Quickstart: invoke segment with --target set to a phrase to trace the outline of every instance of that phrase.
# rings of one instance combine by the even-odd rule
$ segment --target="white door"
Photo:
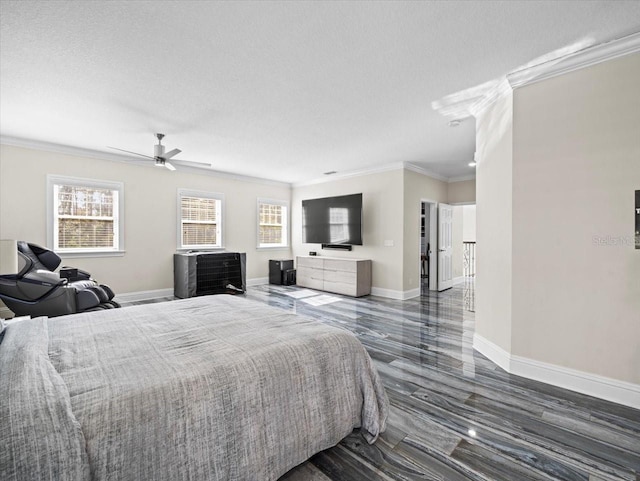
[[[452,229],[453,207],[446,204],[438,204],[438,292],[453,287],[452,258]]]

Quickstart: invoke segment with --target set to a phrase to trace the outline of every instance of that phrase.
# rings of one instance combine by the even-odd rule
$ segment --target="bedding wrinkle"
[[[46,317],[27,320],[8,326],[0,350],[0,367],[2,375],[0,386],[0,471],[0,479],[5,481],[40,480],[63,481],[76,481],[89,480],[89,463],[83,434],[78,421],[72,411],[69,393],[63,380],[50,361],[47,348],[49,343]]]
[[[40,346],[46,355],[56,389],[64,388],[67,406],[61,412],[52,400],[46,416],[69,417],[60,427],[71,440],[67,445],[76,450],[81,442],[82,449],[59,468],[81,477],[58,478],[62,480],[125,481],[273,481],[317,452],[335,445],[359,426],[368,442],[373,442],[384,428],[388,401],[371,360],[357,338],[348,331],[332,327],[237,296],[217,295],[61,317],[39,323],[45,339]],[[48,392],[47,381],[41,383],[36,390]],[[67,466],[73,461],[81,467]],[[5,337],[0,354],[5,351]]]

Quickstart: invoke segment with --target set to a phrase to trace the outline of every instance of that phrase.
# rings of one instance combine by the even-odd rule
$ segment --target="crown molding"
[[[116,162],[124,163],[132,165],[155,168],[154,164],[149,162],[136,160],[124,155],[100,151],[79,147],[72,146],[16,137],[0,135],[0,144],[43,151]],[[202,164],[201,168],[198,163],[176,160],[170,160],[173,165],[179,167],[178,172],[200,175],[205,175],[247,182],[278,186],[291,187],[291,183],[236,174],[212,169],[206,164]]]
[[[219,178],[224,178],[241,181],[269,185],[289,187],[299,187],[329,182],[349,178],[397,170],[409,170],[443,182],[454,182],[476,178],[473,176],[453,177],[449,178],[407,162],[396,162],[374,167],[349,171],[306,181],[295,183],[291,183],[236,174],[212,169],[205,164],[200,167],[197,163],[177,160],[171,160],[172,164],[177,167],[179,172],[197,175],[206,175]],[[79,147],[16,137],[0,135],[0,144],[68,155],[124,163],[132,165],[155,168],[154,164],[144,161],[140,161],[124,155]]]
[[[0,135],[0,144],[5,145],[43,151],[90,158],[120,162],[129,162],[131,158],[118,154],[98,151],[80,147],[71,146],[49,142],[10,136]]]
[[[640,51],[640,31],[630,35],[604,43],[582,49],[559,60],[553,60],[507,74],[507,79],[513,89],[531,84],[610,60]]]
[[[423,168],[407,162],[394,162],[375,167],[368,168],[349,171],[332,175],[292,184],[293,187],[300,187],[330,182],[343,179],[356,177],[397,170],[409,170],[443,182],[449,182],[449,178],[435,173]]]
[[[212,169],[208,167],[197,167],[195,162],[188,162],[176,160],[171,160],[172,165],[180,167],[179,171],[198,175],[206,175],[215,177],[267,185],[286,187],[291,188],[291,183],[287,182],[243,175]]]
[[[469,175],[461,176],[451,177],[448,179],[448,183],[452,183],[466,181],[473,180],[477,179],[475,174],[471,174]]]
[[[534,60],[529,66],[524,66],[501,77],[467,89],[448,95],[439,100],[432,102],[432,108],[442,115],[450,119],[463,120],[469,117],[478,117],[489,106],[502,96],[511,92],[515,89],[603,62],[640,51],[640,31],[629,35],[600,44],[587,46],[588,39],[555,51],[547,55]]]
[[[374,167],[342,172],[306,181],[299,182],[291,184],[294,187],[300,187],[324,183],[355,177],[403,169],[405,165],[401,162],[396,162]]]
[[[449,179],[446,177],[435,173],[423,168],[410,163],[404,163],[404,169],[424,175],[443,182],[448,182]]]

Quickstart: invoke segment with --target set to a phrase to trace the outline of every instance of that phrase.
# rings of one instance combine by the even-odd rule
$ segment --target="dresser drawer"
[[[343,271],[356,273],[357,269],[357,262],[352,260],[330,259],[324,259],[324,269],[334,271]]]
[[[300,274],[297,270],[296,277],[296,285],[303,287],[311,288],[312,289],[323,290],[324,285],[324,281],[322,279],[318,279]]]
[[[323,269],[323,259],[319,257],[297,257],[297,267],[298,271],[301,267],[306,267],[318,269]]]
[[[324,276],[323,275],[323,270],[303,266],[299,266],[296,271],[296,276],[299,277],[314,278],[312,279],[322,280]]]
[[[333,282],[325,280],[323,286],[323,290],[330,292],[346,295],[352,296],[356,296],[356,285],[352,283],[337,282]]]
[[[336,258],[309,256],[297,256],[296,260],[297,266],[297,285],[314,289],[352,296],[361,296],[370,294],[371,288],[371,261],[363,259]]]
[[[334,282],[355,284],[357,280],[357,274],[355,271],[351,272],[347,271],[334,270],[324,269],[324,280],[330,282]]]

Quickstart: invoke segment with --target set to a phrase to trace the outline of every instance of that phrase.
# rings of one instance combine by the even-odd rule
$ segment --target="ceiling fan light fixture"
[[[164,154],[164,146],[160,144],[158,144],[154,146],[154,156],[157,157],[162,157]]]
[[[155,135],[158,140],[158,144],[154,146],[154,157],[151,156],[113,147],[107,147],[112,149],[142,157],[149,160],[153,160],[156,167],[164,167],[171,171],[175,171],[176,169],[171,163],[166,161],[183,152],[179,149],[173,149],[165,153],[165,147],[160,143],[164,137],[164,134],[158,133]]]

